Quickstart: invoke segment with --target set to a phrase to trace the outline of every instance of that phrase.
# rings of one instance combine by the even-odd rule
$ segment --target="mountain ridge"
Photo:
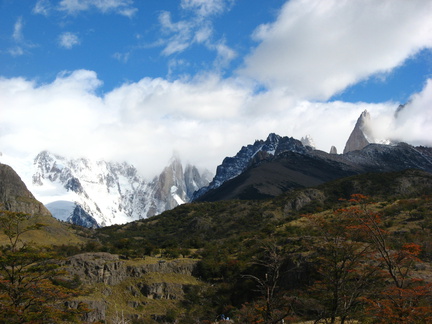
[[[409,169],[419,169],[432,173],[432,148],[422,147],[414,147],[405,143],[391,145],[381,144],[369,144],[361,150],[356,150],[343,154],[331,154],[317,150],[306,149],[295,152],[291,151],[282,151],[277,155],[264,154],[258,159],[250,158],[248,166],[236,177],[222,181],[223,173],[219,175],[219,186],[215,188],[201,188],[202,195],[196,197],[195,201],[213,201],[231,199],[260,199],[274,197],[290,190],[314,186],[336,179],[369,172],[388,172]],[[230,164],[235,162],[231,159]]]
[[[161,173],[150,180],[145,179],[134,166],[124,162],[109,162],[101,160],[97,161],[84,158],[68,158],[46,151],[42,151],[35,157],[32,165],[27,166],[23,173],[26,175],[34,193],[45,203],[55,217],[67,222],[91,228],[129,222],[134,220],[153,216],[178,205],[189,201],[191,193],[208,183],[211,177],[208,171],[200,171],[194,166],[188,164],[183,167],[179,157],[174,157]]]

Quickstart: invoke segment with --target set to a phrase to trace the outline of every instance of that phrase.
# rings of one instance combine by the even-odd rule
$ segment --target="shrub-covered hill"
[[[353,319],[370,323],[388,323],[395,321],[414,323],[427,323],[432,320],[431,295],[432,272],[430,265],[432,258],[432,175],[422,171],[408,170],[399,172],[366,174],[342,179],[316,187],[291,192],[273,199],[256,201],[239,200],[186,204],[152,218],[100,229],[95,232],[95,238],[99,243],[97,250],[121,255],[130,260],[138,260],[144,256],[158,257],[163,259],[190,258],[197,261],[193,274],[202,284],[188,286],[181,301],[175,307],[175,321],[182,323],[200,323],[213,320],[223,313],[239,323],[275,323],[283,318],[287,322],[327,319],[331,322]],[[140,314],[143,324],[145,315]]]
[[[121,323],[209,323],[229,317],[236,323],[280,323],[282,319],[287,323],[304,323],[308,321],[345,322],[350,319],[363,323],[432,323],[431,293],[432,271],[430,265],[432,258],[432,174],[416,170],[407,170],[402,172],[365,174],[342,179],[312,188],[298,190],[267,200],[238,200],[185,204],[155,217],[126,224],[85,231],[85,244],[61,245],[53,243],[54,249],[45,251],[56,255],[61,254],[64,258],[57,259],[66,274],[51,277],[53,285],[76,289],[79,293],[65,303],[53,303],[59,307],[78,308],[83,301],[90,310],[81,319],[86,322]],[[0,276],[7,273],[10,266],[6,252],[21,259],[21,252],[5,247],[0,255]],[[43,242],[45,227],[35,231],[38,243]],[[46,271],[32,260],[30,270],[36,265],[38,271]]]
[[[274,232],[276,228],[281,226],[305,213],[319,212],[323,210],[341,207],[341,199],[349,199],[352,194],[360,193],[368,196],[375,201],[392,201],[432,194],[432,174],[417,170],[408,170],[398,172],[386,173],[374,173],[349,177],[324,184],[314,188],[303,189],[291,192],[269,200],[238,200],[185,204],[155,217],[122,225],[117,225],[103,228],[96,231],[96,236],[107,249],[128,254],[148,252],[155,248],[192,248],[201,248],[206,244],[231,239],[236,240],[253,235],[267,235]]]

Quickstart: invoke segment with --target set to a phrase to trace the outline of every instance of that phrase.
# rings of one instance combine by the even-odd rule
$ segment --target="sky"
[[[184,161],[214,172],[225,156],[233,156],[244,146],[274,133],[299,139],[307,135],[311,136],[317,148],[328,152],[333,144],[341,153],[360,113],[367,109],[372,117],[376,138],[432,146],[432,17],[432,0],[160,0],[0,0],[0,153],[27,158],[45,150],[70,157],[85,157],[133,163],[148,178],[160,172],[175,153]],[[396,114],[400,104],[406,105]]]

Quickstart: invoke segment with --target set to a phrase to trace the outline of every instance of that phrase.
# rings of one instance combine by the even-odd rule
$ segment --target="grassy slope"
[[[40,230],[29,231],[22,236],[23,241],[32,242],[37,243],[35,244],[45,246],[54,245],[76,245],[85,244],[88,240],[87,236],[90,234],[88,230],[69,224],[61,222],[51,216],[43,215],[36,215],[38,216],[33,216],[29,224],[39,223],[45,226]],[[0,245],[7,244],[7,237],[2,233],[0,233]]]

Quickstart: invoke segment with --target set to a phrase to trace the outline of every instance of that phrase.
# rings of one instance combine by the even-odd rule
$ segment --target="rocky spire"
[[[331,154],[337,154],[337,148],[335,146],[331,146],[330,153]]]
[[[310,135],[306,135],[306,136],[301,138],[301,140],[300,140],[305,147],[307,146],[313,149],[315,149],[315,145],[314,141]]]
[[[347,153],[351,151],[360,150],[369,144],[373,142],[370,132],[369,127],[370,119],[370,115],[367,110],[364,110],[358,119],[354,128],[346,143],[343,153]]]

